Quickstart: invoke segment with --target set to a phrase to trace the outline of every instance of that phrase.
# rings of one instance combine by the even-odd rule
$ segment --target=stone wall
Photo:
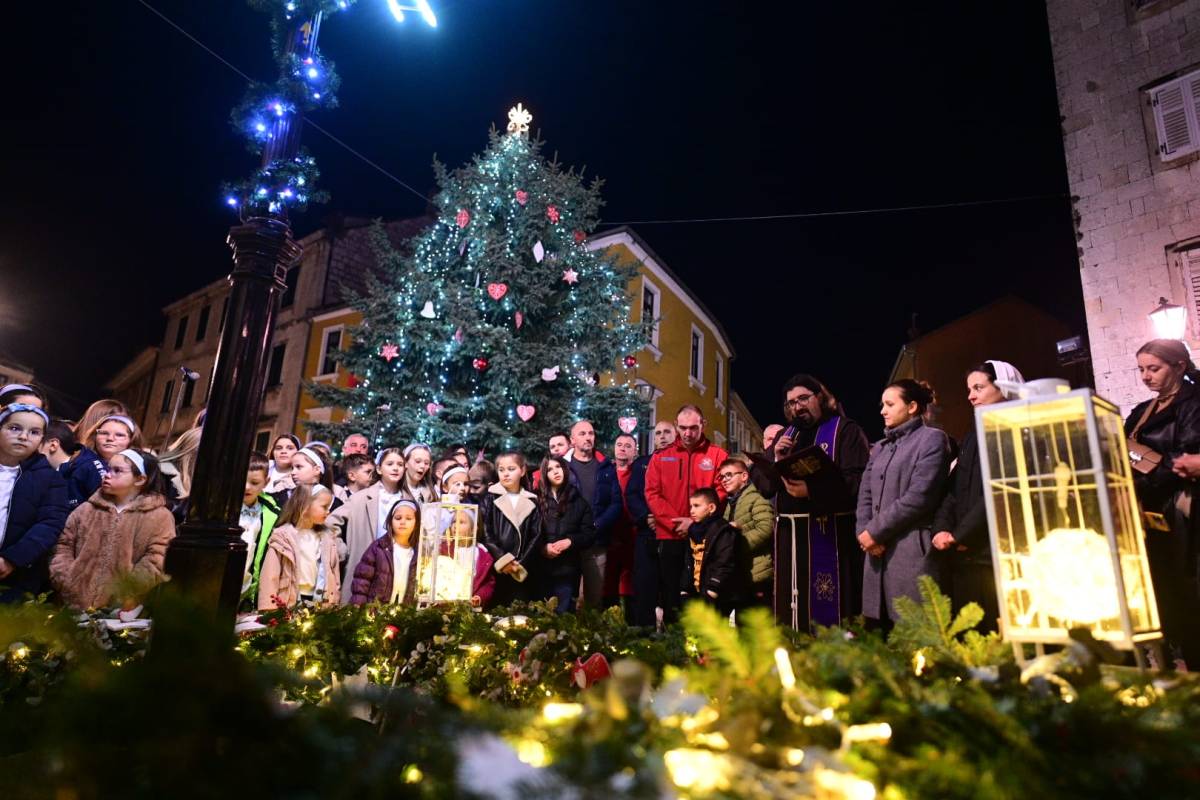
[[[1096,383],[1099,393],[1127,408],[1147,395],[1137,378],[1134,352],[1155,333],[1147,315],[1163,296],[1197,313],[1177,263],[1174,245],[1200,235],[1200,163],[1194,154],[1168,162],[1161,161],[1147,87],[1200,65],[1200,0],[1163,0],[1135,3],[1130,0],[1048,0],[1047,6],[1070,187],[1075,200],[1082,282]],[[1194,319],[1189,337],[1196,336]]]

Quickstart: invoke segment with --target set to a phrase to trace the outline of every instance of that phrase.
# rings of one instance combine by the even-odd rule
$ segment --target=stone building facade
[[[1162,297],[1189,310],[1187,340],[1192,347],[1200,343],[1200,0],[1047,0],[1048,15],[1067,166],[1079,240],[1080,267],[1096,386],[1099,393],[1126,408],[1148,396],[1137,377],[1134,352],[1156,333],[1148,316]]]

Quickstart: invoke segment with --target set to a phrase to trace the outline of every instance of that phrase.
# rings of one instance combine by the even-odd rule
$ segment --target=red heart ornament
[[[536,408],[531,405],[522,405],[517,406],[516,411],[517,415],[523,422],[527,422],[535,416]]]
[[[528,194],[526,191],[517,189],[515,193],[515,198],[519,205],[524,206],[528,199]]]
[[[503,283],[489,283],[487,287],[487,292],[492,299],[498,301],[504,297],[508,289],[507,285]]]
[[[456,214],[455,220],[457,225],[460,229],[466,227],[470,221],[470,215],[468,211],[464,209],[460,209]]]
[[[442,408],[440,404],[433,402],[429,402],[426,406],[427,413],[431,416],[434,416],[438,414]]]
[[[636,417],[620,417],[618,420],[618,425],[621,431],[626,434],[631,434],[637,428],[637,421]]]

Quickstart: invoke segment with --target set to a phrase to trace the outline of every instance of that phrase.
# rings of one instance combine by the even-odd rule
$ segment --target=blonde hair
[[[175,440],[159,458],[160,465],[169,464],[173,466],[179,477],[179,484],[182,491],[181,498],[189,496],[199,446],[203,428],[196,427],[186,431]]]
[[[99,427],[108,422],[115,421],[124,425],[125,421],[113,418],[117,416],[128,416],[119,412],[114,412],[113,414],[103,417],[96,421],[86,433],[82,439],[76,438],[81,441],[91,450],[96,450],[96,435]],[[130,435],[129,448],[142,449],[143,445],[140,427],[134,422]]]

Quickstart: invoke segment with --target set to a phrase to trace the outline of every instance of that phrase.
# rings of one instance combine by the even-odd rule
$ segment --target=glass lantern
[[[1115,647],[1134,651],[1142,663],[1136,644],[1159,639],[1161,632],[1122,421],[1118,408],[1087,389],[1071,390],[1064,382],[1053,380],[1025,384],[1020,400],[976,407],[976,428],[1003,634],[1021,656],[1019,643],[1032,642],[1040,655],[1044,644],[1068,644],[1070,629],[1082,627]]]
[[[425,607],[435,603],[457,601],[470,601],[473,595],[477,553],[478,507],[474,505],[450,502],[424,504],[421,514],[421,533],[417,551],[417,607]]]

